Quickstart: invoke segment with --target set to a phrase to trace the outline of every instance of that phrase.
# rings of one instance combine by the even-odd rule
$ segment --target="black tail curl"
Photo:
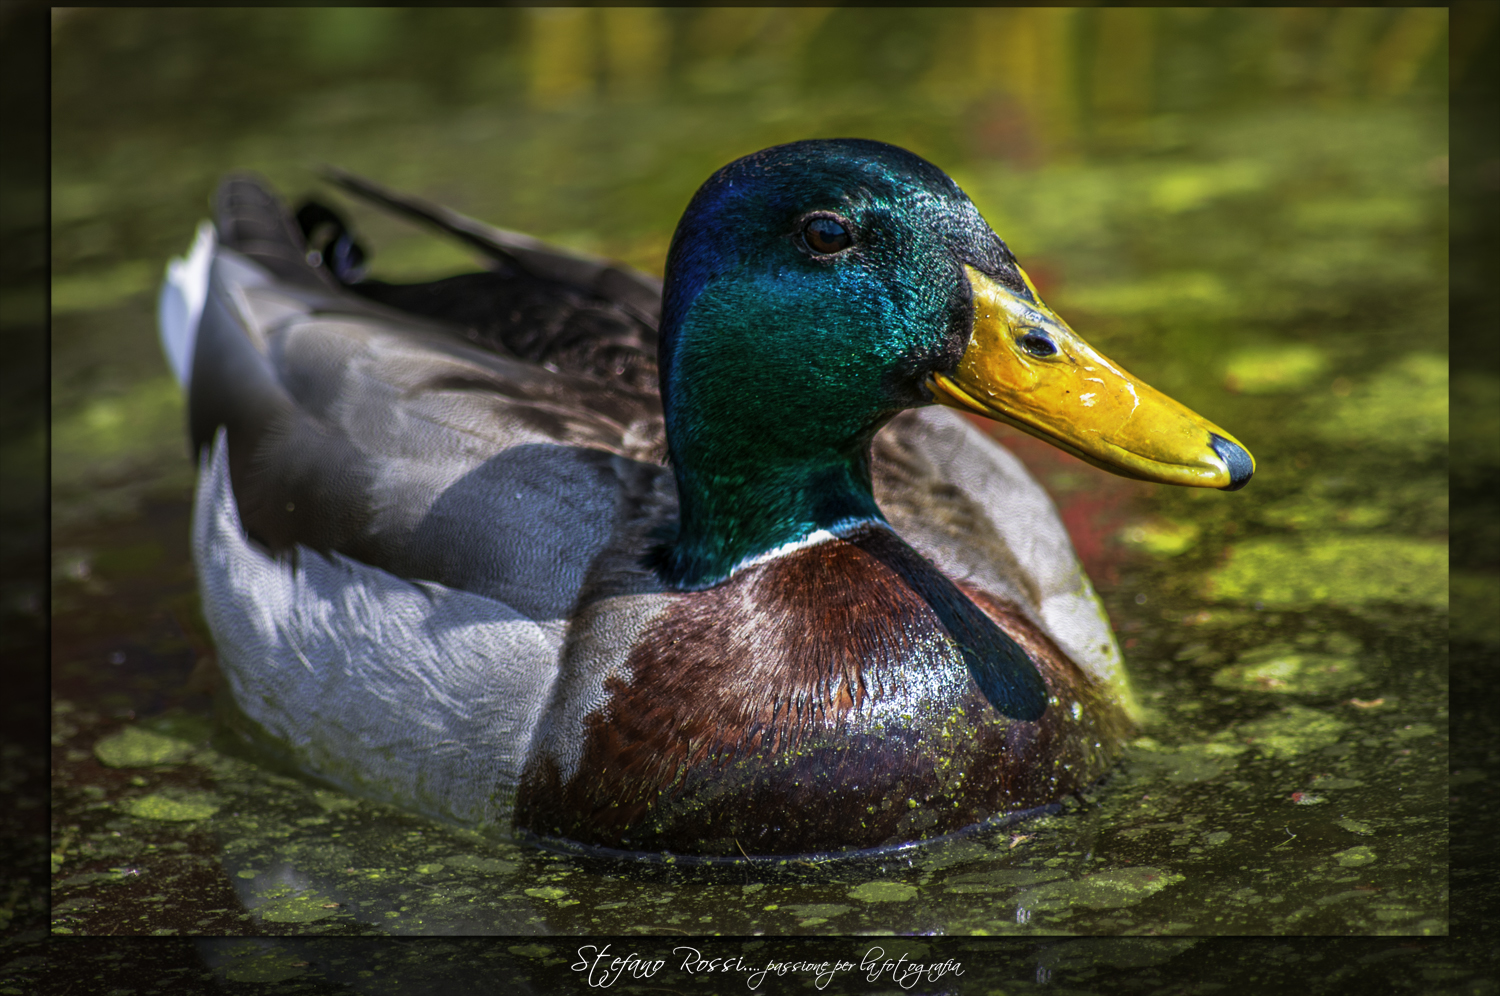
[[[355,238],[342,216],[321,202],[309,199],[297,209],[296,219],[307,245],[309,264],[325,268],[343,285],[360,283],[366,275],[367,252]]]

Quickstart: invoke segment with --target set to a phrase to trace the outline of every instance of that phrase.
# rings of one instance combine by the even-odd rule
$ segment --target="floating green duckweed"
[[[851,898],[866,902],[905,902],[915,897],[918,890],[913,886],[902,883],[889,881],[876,881],[861,884],[849,892]]]
[[[1337,853],[1333,856],[1341,867],[1360,867],[1371,864],[1377,861],[1377,854],[1371,847],[1363,845],[1359,845]]]
[[[1410,230],[1420,225],[1422,220],[1422,205],[1418,199],[1408,196],[1377,195],[1360,197],[1334,197],[1311,200],[1300,205],[1292,214],[1294,225],[1307,232],[1347,231],[1352,230],[1370,232]]]
[[[338,904],[321,895],[306,893],[279,897],[258,908],[256,912],[262,920],[275,923],[309,923],[336,915],[340,908]]]
[[[182,763],[190,757],[194,750],[193,745],[178,739],[149,731],[136,726],[127,726],[119,732],[98,741],[94,748],[95,757],[104,765],[117,768],[162,766]]]
[[[1137,904],[1168,887],[1185,880],[1185,876],[1171,873],[1159,868],[1143,866],[1134,868],[1117,869],[1086,876],[1076,881],[1057,882],[1041,886],[1021,894],[1016,900],[1016,906],[1035,909],[1058,909],[1073,905],[1080,905],[1095,909],[1117,909]]]
[[[1342,790],[1362,787],[1366,785],[1365,781],[1358,779],[1345,778],[1332,775],[1319,775],[1312,780],[1312,787],[1319,790]]]
[[[153,794],[127,800],[120,807],[130,815],[138,818],[169,822],[185,822],[209,818],[219,810],[218,798],[206,793],[197,793],[170,797],[162,794]]]
[[[1276,608],[1302,608],[1313,602],[1353,607],[1386,602],[1416,603],[1440,609],[1448,606],[1448,548],[1445,543],[1394,536],[1330,536],[1303,541],[1274,538],[1256,538],[1234,546],[1227,562],[1206,578],[1206,596],[1219,601],[1253,603]]]
[[[1149,198],[1152,206],[1163,213],[1174,214],[1194,209],[1225,197],[1252,193],[1265,187],[1272,177],[1265,163],[1252,158],[1240,158],[1213,163],[1189,166],[1163,172],[1151,181]]]
[[[1145,281],[1139,279],[1070,290],[1061,298],[1069,309],[1105,314],[1130,315],[1170,312],[1201,314],[1225,314],[1233,311],[1236,301],[1227,283],[1215,274],[1199,271],[1167,273]]]
[[[1188,745],[1176,748],[1163,748],[1150,738],[1140,738],[1133,746],[1129,761],[1131,768],[1144,774],[1159,773],[1173,784],[1188,784],[1205,781],[1220,776],[1236,766],[1239,756],[1250,749],[1241,743],[1225,742],[1212,742]]]
[[[1298,390],[1307,386],[1327,368],[1327,358],[1323,351],[1311,345],[1282,345],[1241,351],[1232,355],[1226,364],[1225,383],[1229,389],[1249,394],[1268,394]]]
[[[148,472],[164,486],[192,487],[191,465],[182,459],[181,427],[184,419],[184,403],[181,390],[170,375],[163,375],[136,383],[123,393],[92,396],[75,409],[59,410],[50,430],[53,481],[57,493],[54,506],[54,527],[80,524],[105,516],[127,516],[137,508],[143,490],[120,485],[119,480]]]
[[[789,912],[802,918],[797,925],[804,927],[815,926],[824,923],[833,918],[848,912],[854,908],[848,905],[824,903],[815,903],[811,904],[789,905],[783,908]]]
[[[1321,695],[1335,694],[1362,682],[1363,678],[1352,659],[1335,655],[1298,652],[1282,645],[1271,645],[1242,654],[1237,664],[1217,670],[1212,680],[1216,686],[1232,690],[1286,694]]]
[[[1121,540],[1127,545],[1152,555],[1167,557],[1176,556],[1191,548],[1201,532],[1199,525],[1188,523],[1153,522],[1135,524],[1125,528],[1120,535]]]
[[[1369,529],[1384,525],[1391,519],[1392,511],[1389,507],[1364,503],[1315,492],[1311,493],[1303,492],[1274,503],[1261,510],[1260,518],[1269,525],[1297,530],[1326,529]]]
[[[340,792],[320,788],[313,791],[312,796],[315,802],[327,812],[341,812],[356,808],[361,804],[360,800]]]
[[[1445,357],[1415,352],[1400,359],[1332,405],[1326,415],[1313,423],[1314,432],[1328,441],[1342,444],[1359,443],[1386,447],[1433,446],[1446,445],[1449,434],[1449,363]]]
[[[486,858],[471,854],[455,854],[444,858],[442,865],[450,871],[491,875],[509,875],[517,868],[514,862],[491,858]]]
[[[1187,617],[1183,622],[1190,624],[1197,629],[1211,632],[1235,629],[1254,622],[1257,618],[1255,613],[1247,610],[1224,607],[1216,607],[1211,609],[1203,609]]]
[[[1228,733],[1262,752],[1278,758],[1290,758],[1329,746],[1340,739],[1348,724],[1317,710],[1294,705],[1285,708],[1263,719],[1235,727]]]

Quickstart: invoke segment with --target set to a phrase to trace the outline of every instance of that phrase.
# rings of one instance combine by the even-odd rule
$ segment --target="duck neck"
[[[871,446],[878,429],[915,400],[893,372],[912,365],[902,336],[875,347],[857,347],[863,330],[877,319],[852,311],[817,311],[780,284],[732,281],[689,296],[675,276],[668,281],[661,327],[661,390],[667,443],[678,487],[679,521],[677,537],[656,558],[657,571],[666,583],[686,590],[714,586],[752,559],[858,522],[884,521],[872,495]],[[669,260],[669,273],[683,269]]]
[[[680,506],[679,533],[659,565],[664,579],[678,588],[697,589],[713,586],[761,557],[800,543],[821,540],[863,523],[885,521],[873,497],[870,467],[870,443],[868,438],[851,453],[828,452],[805,460],[714,459],[715,454],[694,454],[698,458],[675,464]]]

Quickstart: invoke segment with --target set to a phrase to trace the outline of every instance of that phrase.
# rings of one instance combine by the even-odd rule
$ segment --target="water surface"
[[[54,933],[67,934],[1176,934],[1445,934],[1447,927],[1446,129],[1435,23],[1403,11],[1288,13],[1242,11],[649,12],[80,11],[61,17],[54,35],[53,284]],[[1128,369],[1238,435],[1259,460],[1253,485],[1234,494],[1153,487],[1110,477],[1027,437],[996,431],[1050,488],[1111,616],[1149,720],[1117,773],[1054,815],[886,862],[721,871],[603,866],[480,836],[346,796],[223,749],[208,693],[213,649],[198,612],[187,542],[192,477],[180,398],[154,340],[154,290],[167,257],[184,250],[222,173],[252,168],[292,197],[317,187],[311,166],[331,162],[486,220],[659,272],[675,219],[702,178],[730,159],[778,141],[839,134],[877,138],[909,147],[953,174],[1073,327]],[[391,219],[350,207],[382,278],[424,278],[473,265],[462,252]]]

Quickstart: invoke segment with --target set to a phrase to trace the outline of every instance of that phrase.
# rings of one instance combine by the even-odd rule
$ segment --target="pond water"
[[[53,255],[53,932],[59,934],[1006,934],[1444,934],[1447,930],[1447,142],[1440,23],[1394,10],[1308,21],[1270,11],[666,12],[77,11],[54,22]],[[1259,461],[1254,483],[1236,494],[1147,486],[1109,476],[1027,437],[992,428],[1052,491],[1113,621],[1148,719],[1118,772],[1050,815],[890,860],[697,871],[668,865],[607,865],[500,841],[344,795],[230,750],[215,732],[210,642],[198,611],[187,540],[192,482],[181,401],[155,340],[154,295],[166,258],[184,250],[221,174],[251,168],[293,197],[317,185],[310,167],[330,162],[494,223],[659,272],[676,216],[712,169],[769,143],[831,134],[878,138],[911,148],[954,175],[1071,325],[1120,364],[1239,436]],[[379,277],[423,278],[473,265],[459,249],[355,207]],[[986,62],[984,42],[1018,37],[1057,58],[1010,56],[1008,72]],[[1344,65],[1326,54],[1335,29],[1355,39]]]

